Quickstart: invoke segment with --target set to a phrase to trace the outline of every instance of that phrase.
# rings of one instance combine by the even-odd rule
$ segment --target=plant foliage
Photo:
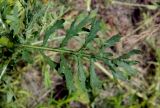
[[[1,52],[0,64],[1,75],[7,74],[9,70],[6,69],[6,61],[10,60],[8,66],[10,62],[16,59],[22,59],[27,61],[30,54],[28,51],[29,50],[33,52],[38,51],[49,65],[52,70],[54,70],[57,64],[52,60],[51,60],[49,56],[45,55],[45,51],[50,51],[57,52],[61,55],[60,60],[59,74],[65,77],[66,85],[69,91],[69,94],[76,93],[77,89],[82,88],[81,92],[85,93],[85,97],[89,97],[87,96],[90,89],[95,96],[102,87],[102,82],[96,73],[95,69],[94,62],[98,61],[102,61],[111,71],[115,79],[120,79],[125,80],[136,73],[136,70],[132,68],[132,65],[136,63],[136,61],[130,61],[129,57],[140,52],[137,50],[133,50],[120,56],[115,58],[111,52],[105,52],[106,48],[113,46],[121,40],[121,36],[118,34],[105,41],[102,46],[98,49],[94,48],[99,52],[92,54],[88,48],[88,44],[94,44],[93,42],[98,35],[98,33],[101,29],[100,25],[101,21],[92,13],[83,13],[76,17],[74,21],[72,22],[70,27],[66,31],[66,35],[60,44],[60,46],[56,48],[52,48],[47,45],[48,41],[55,32],[59,29],[64,29],[65,20],[60,18],[55,19],[50,16],[45,16],[48,11],[46,11],[48,7],[46,5],[42,5],[40,1],[32,0],[13,0],[11,3],[10,0],[0,0],[0,25],[1,23],[0,32],[0,48]],[[83,47],[76,51],[67,48],[67,43],[68,45],[69,40],[76,36],[79,36],[79,32],[85,32],[83,28],[87,28],[87,30],[84,44],[81,46]],[[44,31],[43,42],[41,46],[31,44],[41,38],[40,31]],[[88,69],[84,69],[83,60],[90,64]],[[75,72],[70,61],[73,61],[77,66],[77,71]],[[7,48],[7,53],[12,53],[6,56],[4,53],[6,50]],[[44,16],[47,17],[50,20],[44,20]],[[52,24],[46,25],[47,21]],[[4,80],[3,75],[1,80]],[[23,56],[17,56],[21,54]],[[47,72],[46,76],[49,76]],[[51,21],[54,20],[54,22]]]

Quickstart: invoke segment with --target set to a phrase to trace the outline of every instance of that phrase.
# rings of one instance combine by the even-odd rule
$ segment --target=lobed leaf
[[[118,33],[117,35],[112,36],[111,38],[106,41],[104,45],[105,47],[109,47],[113,46],[118,42],[120,41],[121,37]]]
[[[63,47],[67,44],[68,40],[70,40],[72,37],[77,36],[80,31],[82,31],[82,30],[86,25],[87,24],[89,23],[91,19],[89,15],[88,15],[81,20],[80,19],[81,15],[80,15],[72,22],[71,26],[67,31],[66,37],[64,38],[61,44],[62,48]]]
[[[54,70],[56,66],[56,63],[47,56],[41,51],[40,52],[46,62],[47,63],[48,63],[51,69]]]
[[[78,78],[80,78],[79,73],[80,72],[76,73],[75,72],[74,78],[74,82],[76,89],[75,93],[74,93],[76,96],[76,100],[84,104],[88,104],[89,102],[89,96],[86,88],[83,83],[83,86],[82,83],[80,79]]]
[[[13,13],[9,15],[6,16],[7,21],[6,19],[6,21],[10,26],[11,29],[14,30],[14,34],[18,34],[19,33],[21,28],[19,14],[18,9],[19,8],[15,5],[13,9]]]
[[[95,72],[94,64],[94,60],[92,59],[91,58],[90,65],[90,83],[91,87],[95,93],[102,87],[102,83],[99,79]]]
[[[33,64],[33,60],[30,55],[31,55],[29,51],[27,50],[23,50],[22,55],[23,60],[24,60],[31,64],[32,62]]]
[[[116,64],[121,67],[125,70],[126,70],[126,71],[128,75],[128,76],[135,75],[137,72],[138,71],[133,68],[128,64],[124,62],[120,61],[116,61]]]
[[[104,63],[108,66],[111,71],[114,78],[117,79],[124,80],[128,79],[128,75],[118,69],[118,65],[112,61],[110,60],[105,60]]]
[[[112,72],[112,74],[115,79],[126,80],[128,79],[128,76],[121,71],[116,71],[118,72]]]
[[[85,84],[86,80],[86,76],[85,73],[82,62],[81,63],[81,58],[79,57],[77,57],[78,61],[78,80],[79,78],[81,88],[85,91],[86,89],[86,82]]]
[[[73,80],[73,75],[69,66],[67,63],[67,62],[64,56],[62,54],[61,56],[60,69],[61,71],[64,75],[66,80],[66,84],[69,91],[69,93],[70,93],[75,90],[75,88]]]
[[[134,49],[130,51],[129,52],[122,55],[117,59],[127,59],[133,55],[138,54],[142,53],[141,52],[140,50]]]
[[[91,25],[91,29],[89,34],[86,38],[85,42],[85,46],[97,36],[97,33],[100,29],[100,21],[99,20],[95,20],[97,19],[95,18],[92,23]]]
[[[108,58],[113,56],[113,54],[109,52],[101,52],[99,53],[100,57],[104,58]]]
[[[43,46],[45,46],[48,40],[50,35],[58,29],[63,28],[63,23],[66,21],[63,19],[59,20],[58,20],[52,25],[54,26],[52,26],[48,29],[47,29],[45,33],[43,42]]]
[[[32,30],[35,23],[36,25],[37,21],[38,20],[43,16],[45,11],[46,11],[46,7],[41,8],[43,9],[37,10],[37,12],[32,14],[33,15],[29,15],[32,17],[27,17],[28,22],[28,26],[27,31],[31,30],[31,28]]]

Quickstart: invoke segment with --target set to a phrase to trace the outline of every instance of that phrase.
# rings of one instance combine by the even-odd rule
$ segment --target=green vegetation
[[[76,17],[68,19],[64,17],[71,9],[68,7],[63,5],[63,0],[61,2],[53,1],[49,2],[45,1],[31,0],[1,0],[0,3],[0,57],[0,107],[5,108],[24,108],[28,107],[45,108],[53,108],[70,107],[71,102],[78,102],[89,107],[103,107],[103,106],[98,106],[95,102],[100,100],[104,106],[104,108],[107,106],[111,108],[122,108],[123,92],[117,93],[115,97],[107,98],[102,100],[96,98],[100,97],[100,93],[105,89],[105,84],[109,84],[106,79],[101,78],[96,69],[95,63],[100,62],[105,65],[112,74],[111,80],[116,84],[117,83],[123,84],[123,81],[129,81],[138,71],[132,66],[137,65],[138,61],[130,59],[133,55],[140,54],[140,50],[134,49],[120,54],[116,54],[107,49],[114,47],[117,43],[121,41],[121,35],[117,34],[107,39],[102,39],[100,36],[106,28],[103,21],[100,20],[97,15],[97,11],[93,10],[89,12],[80,12]],[[26,89],[24,81],[24,76],[29,69],[32,70],[36,68],[42,76],[44,87],[45,92],[35,102],[33,94]],[[57,90],[64,89],[65,93],[62,97],[56,92],[56,84],[53,80],[54,75],[60,77],[60,79],[64,81],[62,85],[65,85]],[[135,94],[130,97],[128,97],[131,104],[141,95],[139,92],[137,94],[131,89]],[[134,106],[135,102],[131,108],[138,107],[144,107],[147,102],[143,101],[139,106]],[[90,1],[86,1],[87,10],[90,10]],[[77,45],[69,46],[72,44],[72,40],[78,40]],[[157,63],[156,71],[159,71],[159,64]],[[159,52],[157,49],[157,58],[159,58]],[[31,72],[28,77],[32,76]],[[57,42],[56,46],[53,42]],[[130,89],[126,86],[127,89]]]

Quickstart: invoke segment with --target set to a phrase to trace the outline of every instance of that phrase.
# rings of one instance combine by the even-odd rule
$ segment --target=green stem
[[[52,48],[40,46],[30,45],[20,45],[20,47],[30,48],[35,49],[45,50],[57,52],[66,53],[73,53],[75,51],[64,49],[56,48]]]
[[[65,36],[58,36],[51,39],[48,39],[48,43],[49,42],[56,40],[61,40],[65,38]],[[42,40],[35,42],[30,45],[36,45],[44,43],[43,42],[43,40]]]
[[[45,50],[57,52],[64,53],[70,53],[77,56],[77,55],[81,55],[81,56],[89,58],[91,55],[90,54],[82,53],[75,51],[66,49],[58,48],[52,48],[40,46],[30,45],[17,45],[18,47],[25,48],[30,48],[34,49]]]
[[[110,59],[105,57],[101,57],[97,55],[93,54],[89,54],[79,51],[75,51],[62,48],[53,48],[41,46],[29,45],[16,45],[17,47],[24,48],[29,48],[33,49],[46,50],[56,52],[62,53],[66,53],[71,54],[77,56],[81,56],[86,58],[90,58],[88,59],[93,58],[97,58],[99,60],[105,60],[103,59],[107,60],[111,60]]]

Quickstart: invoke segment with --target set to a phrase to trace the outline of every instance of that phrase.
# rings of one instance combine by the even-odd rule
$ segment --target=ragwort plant
[[[24,60],[29,63],[33,63],[33,60],[30,59],[31,54],[38,51],[39,55],[40,53],[44,59],[48,64],[53,71],[56,68],[58,64],[46,55],[45,51],[49,51],[58,52],[60,55],[60,66],[58,70],[59,74],[65,77],[66,85],[70,95],[75,93],[79,93],[79,95],[84,97],[77,97],[77,101],[80,98],[84,98],[88,99],[91,93],[93,97],[97,95],[101,89],[103,83],[98,77],[95,70],[94,62],[99,61],[103,62],[111,71],[115,79],[125,80],[134,75],[137,71],[131,66],[138,62],[129,60],[130,56],[135,54],[139,54],[139,50],[133,50],[123,54],[115,58],[112,53],[106,51],[106,48],[110,48],[120,41],[121,37],[119,34],[116,35],[107,40],[103,40],[98,46],[97,51],[91,50],[90,46],[94,46],[96,38],[98,40],[98,33],[102,28],[100,20],[96,16],[95,12],[85,13],[81,13],[78,17],[77,15],[75,19],[67,30],[64,38],[58,47],[54,48],[48,46],[48,41],[55,32],[60,29],[64,29],[65,21],[62,16],[63,16],[66,10],[64,6],[57,17],[55,17],[53,12],[49,10],[51,6],[50,4],[47,5],[35,0],[1,0],[0,3],[0,57],[0,82],[3,86],[5,82],[5,79],[11,77],[9,74],[17,65],[19,60]],[[80,32],[85,34],[85,40],[79,49],[75,50],[67,48],[67,45],[70,40],[75,37],[80,36]],[[84,61],[90,64],[89,65],[88,74],[84,68]],[[74,72],[70,61],[73,61],[77,67],[76,72]],[[37,45],[33,44],[33,43],[41,41],[42,37],[43,36],[42,45]],[[7,95],[3,95],[3,99],[1,102],[2,106],[5,101]],[[17,98],[12,95],[11,100],[13,101]],[[41,35],[42,31],[45,35]],[[3,89],[2,85],[0,89]]]

